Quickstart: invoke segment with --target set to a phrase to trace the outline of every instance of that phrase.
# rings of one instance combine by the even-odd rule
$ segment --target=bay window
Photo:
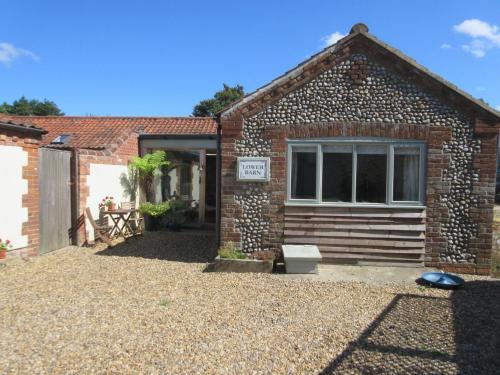
[[[290,141],[288,147],[288,176],[287,199],[288,203],[294,203],[334,205],[416,205],[423,205],[425,144],[418,141],[353,139],[343,140]]]

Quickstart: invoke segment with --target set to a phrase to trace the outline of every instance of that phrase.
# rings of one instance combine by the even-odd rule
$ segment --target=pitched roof
[[[272,81],[240,99],[219,112],[218,116],[228,116],[246,107],[252,107],[256,101],[269,99],[274,100],[287,90],[287,88],[298,82],[305,81],[313,78],[308,70],[313,66],[319,64],[328,64],[330,55],[338,53],[344,50],[344,48],[360,40],[371,42],[371,44],[384,51],[382,53],[407,64],[408,69],[414,73],[418,73],[426,79],[443,87],[453,94],[464,100],[471,105],[477,110],[500,121],[500,112],[492,108],[484,102],[475,98],[448,81],[419,64],[414,60],[397,49],[390,46],[369,33],[366,25],[359,23],[353,26],[349,34],[334,44],[324,49]]]
[[[111,148],[134,132],[141,134],[176,135],[214,135],[217,131],[217,125],[214,119],[209,117],[106,117],[41,116],[8,116],[8,119],[15,121],[22,121],[44,129],[48,132],[43,138],[42,144],[52,147],[102,150]],[[68,135],[67,139],[63,142],[55,144],[51,143],[60,135]]]
[[[0,120],[0,128],[26,133],[30,133],[34,134],[39,135],[45,134],[47,132],[45,130],[39,127],[29,124],[27,124],[19,122],[15,122],[11,120],[7,119],[2,120],[1,118]]]

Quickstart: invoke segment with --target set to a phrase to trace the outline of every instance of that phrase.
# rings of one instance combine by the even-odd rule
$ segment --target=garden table
[[[113,210],[104,211],[103,215],[108,215],[113,223],[110,233],[111,234],[115,233],[118,236],[122,236],[126,241],[128,233],[132,236],[135,236],[136,232],[130,225],[130,221],[133,215],[137,211],[134,209],[117,209]]]

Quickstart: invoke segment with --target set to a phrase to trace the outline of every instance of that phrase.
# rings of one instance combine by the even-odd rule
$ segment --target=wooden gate
[[[59,150],[41,148],[39,151],[39,173],[40,179],[39,183],[40,207],[40,253],[46,253],[66,246],[71,245],[71,152]]]

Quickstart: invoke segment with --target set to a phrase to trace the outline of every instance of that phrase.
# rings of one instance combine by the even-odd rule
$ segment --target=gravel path
[[[19,374],[62,373],[168,373],[275,374],[332,372],[339,373],[469,373],[486,373],[490,369],[499,370],[500,283],[478,279],[459,292],[420,289],[415,286],[369,286],[359,283],[339,283],[302,280],[286,280],[276,275],[204,273],[205,262],[213,257],[214,244],[211,236],[161,233],[148,233],[141,239],[107,250],[80,248],[67,248],[27,262],[13,262],[0,271],[0,373]]]

